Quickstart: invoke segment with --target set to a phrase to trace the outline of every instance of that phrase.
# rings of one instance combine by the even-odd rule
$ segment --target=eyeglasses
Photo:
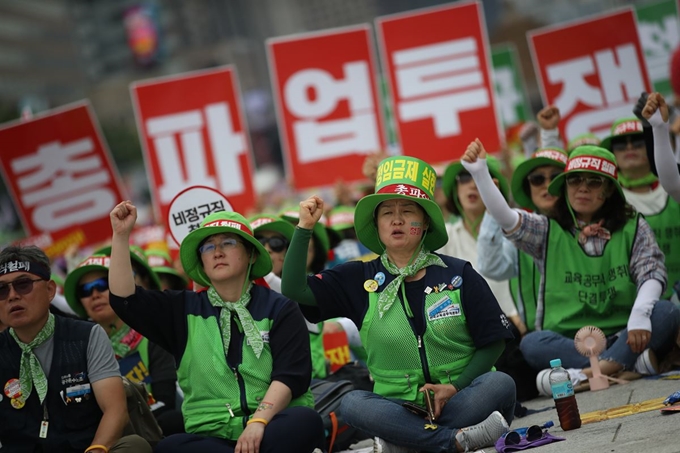
[[[584,181],[586,184],[587,188],[592,189],[597,189],[603,186],[605,178],[601,176],[583,176],[578,174],[576,175],[570,175],[566,177],[566,181],[569,186],[574,187],[580,187]]]
[[[644,139],[638,139],[632,140],[629,136],[624,139],[623,138],[612,143],[612,151],[617,152],[625,151],[630,144],[633,149],[641,149],[645,148],[645,143]]]
[[[46,281],[43,279],[20,278],[14,281],[2,284],[0,284],[0,300],[6,300],[9,296],[10,291],[10,287],[13,287],[16,293],[22,296],[29,294],[32,290],[35,282],[42,281]]]
[[[220,251],[224,251],[226,249],[232,249],[236,247],[240,243],[236,239],[230,238],[225,238],[217,244],[211,243],[206,243],[198,248],[199,253],[203,255],[206,254],[214,253],[218,247]]]
[[[93,293],[96,289],[100,294],[109,289],[109,284],[107,278],[102,278],[83,284],[78,287],[78,296],[82,298],[85,297],[90,297]]]
[[[527,179],[532,186],[538,187],[543,185],[547,181],[545,180],[551,181],[561,174],[559,171],[548,176],[540,173],[535,173],[528,176]]]
[[[284,238],[274,236],[270,237],[261,237],[257,239],[263,245],[269,244],[270,249],[274,252],[278,253],[284,251],[289,244],[289,242]]]
[[[460,184],[466,184],[472,181],[473,179],[471,174],[467,172],[461,172],[456,175],[456,181]]]
[[[526,434],[522,436],[517,430],[508,432],[504,438],[504,443],[506,446],[515,445],[519,445],[521,442],[523,437],[529,442],[532,442],[541,439],[544,435],[544,431],[539,425],[533,425],[526,429]]]

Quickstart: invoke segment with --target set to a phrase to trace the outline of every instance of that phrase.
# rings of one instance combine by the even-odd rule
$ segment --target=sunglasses
[[[462,172],[458,174],[457,174],[455,180],[460,184],[466,184],[472,181],[473,179],[471,174],[467,172]]]
[[[224,251],[226,249],[232,249],[236,247],[240,243],[236,239],[230,238],[225,238],[217,244],[213,243],[206,243],[200,246],[198,250],[200,254],[205,254],[214,253],[218,246],[220,251]]]
[[[15,292],[20,295],[23,296],[28,294],[32,291],[34,283],[40,281],[45,281],[42,279],[19,278],[15,281],[3,284],[0,284],[0,300],[6,300],[9,296],[10,291],[10,287],[13,287]]]
[[[108,278],[101,278],[90,282],[86,283],[78,287],[78,296],[82,298],[83,297],[90,297],[93,293],[96,289],[100,294],[109,289]]]
[[[533,425],[526,429],[526,434],[523,436],[517,431],[511,431],[506,434],[504,438],[504,442],[505,446],[518,445],[521,443],[523,437],[529,442],[532,442],[541,439],[544,435],[544,431],[539,425]]]
[[[612,151],[618,152],[625,151],[630,144],[633,149],[641,149],[645,148],[645,143],[644,139],[637,139],[633,140],[630,138],[626,138],[628,139],[616,141],[612,143]]]
[[[549,175],[549,176],[539,173],[532,174],[527,177],[527,179],[532,186],[539,187],[543,185],[547,181],[549,182],[555,179],[562,172],[557,172]]]
[[[274,252],[281,252],[285,250],[290,243],[284,238],[274,236],[272,237],[261,237],[257,240],[263,245],[269,244],[270,249]]]
[[[584,181],[588,189],[597,189],[603,186],[605,178],[601,176],[592,176],[572,175],[568,175],[566,179],[567,184],[572,187],[580,187]]]

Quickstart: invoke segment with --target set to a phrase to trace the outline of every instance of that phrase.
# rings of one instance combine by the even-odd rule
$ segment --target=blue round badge
[[[454,288],[458,288],[462,285],[463,281],[462,277],[460,276],[454,276],[451,280],[451,284]]]
[[[380,287],[385,281],[385,274],[382,272],[378,272],[374,277],[374,279],[378,284]]]

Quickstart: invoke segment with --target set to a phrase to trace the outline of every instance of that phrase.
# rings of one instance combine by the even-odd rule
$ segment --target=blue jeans
[[[536,370],[548,368],[550,360],[560,358],[565,368],[586,368],[590,366],[589,359],[580,354],[575,348],[573,339],[551,331],[537,331],[527,334],[521,341],[520,348],[527,362]],[[656,353],[658,357],[662,357],[671,350],[675,341],[680,321],[680,311],[671,301],[661,300],[655,304],[651,317],[652,333],[648,347]],[[627,329],[617,332],[618,338],[599,356],[600,360],[608,360],[623,365],[625,370],[632,370],[639,354],[632,351],[626,343],[628,336]]]
[[[344,396],[341,403],[340,412],[348,424],[372,436],[377,436],[391,443],[420,451],[441,453],[456,452],[455,437],[459,429],[476,424],[484,420],[494,411],[499,410],[509,424],[513,420],[515,403],[515,385],[513,379],[501,372],[488,372],[476,378],[470,385],[459,392],[449,400],[436,422],[440,426],[435,430],[425,430],[423,425],[427,422],[421,417],[410,412],[401,406],[401,401],[388,399],[371,392],[360,390],[353,391]]]

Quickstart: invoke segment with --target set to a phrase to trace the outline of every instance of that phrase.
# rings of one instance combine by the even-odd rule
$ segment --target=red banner
[[[495,92],[492,81],[489,49],[482,7],[479,2],[465,2],[447,6],[430,8],[376,18],[376,25],[382,60],[388,78],[397,131],[403,154],[420,158],[432,164],[446,162],[459,158],[473,139],[479,138],[490,152],[499,151],[501,144],[501,124],[496,109]]]
[[[186,188],[199,185],[216,189],[230,200],[236,211],[245,212],[254,204],[254,191],[252,185],[252,154],[240,97],[236,72],[231,66],[136,82],[130,87],[151,189],[152,199],[158,222],[166,223],[170,204],[176,195]]]
[[[601,137],[608,136],[613,122],[620,119],[633,116],[632,109],[642,91],[652,91],[639,39],[635,15],[631,7],[614,12],[532,31],[527,34],[536,73],[539,79],[544,105],[554,104],[561,110],[560,132],[567,141],[583,133],[591,132]]]
[[[92,245],[111,238],[110,212],[117,203],[124,199],[124,191],[117,171],[102,136],[94,113],[88,101],[83,101],[38,115],[29,120],[16,121],[0,126],[0,141],[3,151],[0,155],[0,161],[6,185],[9,189],[27,235],[42,237],[45,248],[51,247],[50,256],[56,256],[71,244]]]
[[[380,105],[376,85],[376,67],[369,25],[271,39],[267,41],[269,64],[278,116],[280,132],[288,174],[297,190],[333,184],[338,179],[348,182],[364,179],[361,170],[365,155],[383,150],[385,146]]]

